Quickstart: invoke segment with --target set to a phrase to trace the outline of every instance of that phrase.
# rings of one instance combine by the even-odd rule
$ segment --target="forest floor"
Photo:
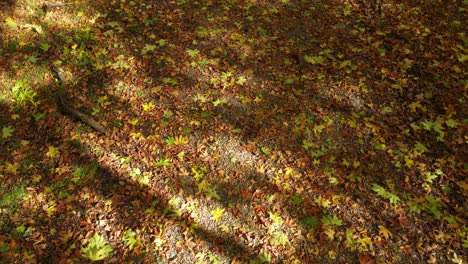
[[[39,1],[9,0],[0,3],[0,263],[84,263],[94,261],[121,263],[466,263],[468,242],[467,115],[467,1],[383,0],[374,6],[357,1],[270,0],[186,0],[158,1],[108,0],[78,0],[63,4]],[[103,134],[66,112],[56,98],[60,88],[67,105],[86,113],[107,129]],[[54,78],[53,67],[60,70],[66,85]]]

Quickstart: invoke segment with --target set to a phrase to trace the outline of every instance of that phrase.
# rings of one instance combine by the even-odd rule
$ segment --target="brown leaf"
[[[372,256],[368,254],[364,255],[359,256],[359,263],[362,264],[375,264],[376,262],[375,258]]]

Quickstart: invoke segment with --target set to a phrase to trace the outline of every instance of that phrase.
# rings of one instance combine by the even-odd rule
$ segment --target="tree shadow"
[[[12,13],[16,5],[16,0],[5,0],[0,3],[0,14],[4,15]]]
[[[236,256],[257,257],[263,249],[250,247],[248,239],[236,244],[236,236],[249,236],[248,232],[218,233],[209,227],[195,228],[193,237],[182,237],[181,227],[190,228],[194,221],[185,210],[181,215],[171,204],[173,196],[188,200],[184,195],[202,196],[190,174],[181,175],[196,165],[207,166],[210,170],[207,177],[228,200],[219,201],[229,213],[236,214],[236,206],[246,204],[258,207],[257,218],[251,226],[266,229],[270,212],[284,212],[283,217],[299,222],[308,217],[334,215],[338,209],[325,207],[316,202],[318,198],[331,200],[337,194],[352,204],[360,203],[360,212],[348,204],[349,213],[339,212],[347,227],[362,217],[374,223],[368,229],[376,232],[377,225],[390,226],[393,232],[425,232],[413,227],[399,227],[401,215],[390,212],[383,216],[377,214],[386,204],[380,201],[370,203],[375,197],[365,194],[371,183],[383,184],[391,179],[397,190],[408,188],[401,180],[404,174],[392,161],[400,157],[387,154],[379,148],[403,143],[412,147],[414,139],[431,146],[439,158],[454,156],[458,160],[463,149],[451,154],[449,145],[431,143],[432,134],[421,133],[411,138],[394,138],[401,132],[402,116],[409,116],[415,124],[429,116],[408,110],[409,101],[414,104],[425,90],[418,85],[436,82],[439,77],[424,70],[426,59],[418,56],[410,57],[414,66],[399,74],[403,65],[388,62],[405,60],[397,51],[384,43],[367,50],[369,33],[360,28],[386,31],[388,26],[375,24],[374,18],[356,21],[346,16],[336,17],[334,8],[303,2],[282,6],[256,4],[247,10],[235,5],[227,7],[216,2],[204,10],[195,2],[183,5],[165,3],[157,4],[152,17],[140,17],[138,7],[89,4],[91,8],[109,16],[99,20],[102,27],[95,34],[104,34],[110,30],[109,45],[118,44],[133,49],[124,51],[137,61],[129,69],[107,68],[93,73],[82,79],[70,80],[70,97],[82,99],[85,89],[84,103],[91,107],[101,95],[117,109],[141,121],[135,125],[122,124],[106,136],[94,136],[90,133],[76,133],[69,118],[53,115],[39,126],[43,131],[25,138],[39,144],[64,145],[69,160],[84,168],[97,159],[101,167],[86,186],[89,191],[71,190],[80,198],[92,193],[99,198],[93,203],[71,201],[79,216],[69,225],[86,230],[109,234],[126,229],[108,230],[108,226],[123,226],[136,229],[155,228],[148,235],[156,237],[164,232],[153,227],[155,223],[177,222],[171,247],[177,247],[175,239],[207,243],[210,248],[223,243],[222,253],[231,258]],[[231,165],[236,162],[211,160],[209,156],[200,157],[198,146],[213,154],[225,154],[209,147],[222,137],[240,142],[235,152],[253,157],[250,165]],[[427,108],[440,114],[445,104],[444,95],[459,96],[460,90],[435,87],[431,92],[434,103]],[[172,157],[184,150],[187,157],[169,170],[157,169],[148,165],[162,157]],[[180,131],[178,127],[192,128],[191,145],[166,147],[162,141],[167,137],[191,134]],[[256,194],[265,199],[272,194],[283,195],[286,201],[300,193],[304,204],[282,202],[274,207],[257,201]],[[149,173],[156,180],[148,187],[129,179],[127,175],[134,167]],[[212,59],[213,65],[206,68],[186,66],[189,51],[199,48],[202,54],[190,60]],[[329,241],[323,234],[294,247],[312,248],[316,239],[339,252],[347,252],[341,244]],[[116,161],[107,167],[105,158],[115,150],[120,158],[136,156],[123,170]],[[173,44],[162,47],[151,55],[142,54],[146,41],[152,45],[162,38]],[[68,252],[73,240],[80,241],[89,235],[82,230],[65,243],[58,244],[66,256],[80,253]],[[284,169],[291,167],[301,176],[297,179],[290,175],[289,186],[284,186],[274,177],[285,177]],[[101,219],[91,208],[111,208],[104,200],[112,201],[112,219]],[[377,67],[368,68],[370,63],[381,59],[383,50],[387,51],[388,73]],[[402,36],[410,33],[396,29],[388,34],[391,43],[402,45]],[[155,101],[157,111],[140,114],[136,105]],[[218,179],[218,170],[230,167],[233,179],[225,183]],[[208,90],[212,94],[204,94],[213,102],[205,103],[186,100]],[[211,14],[227,17],[226,23],[214,26],[208,23]],[[86,153],[86,144],[103,144],[102,152]],[[242,75],[249,78],[248,84],[253,88],[231,85]],[[105,91],[105,87],[116,86],[120,78],[124,84],[121,92]],[[83,149],[66,145],[80,137],[84,138]],[[379,109],[368,105],[392,106],[392,112],[383,115]],[[119,118],[117,112],[103,115],[108,124]],[[139,85],[141,91],[154,89],[131,101]],[[313,258],[305,251],[298,256],[306,263]],[[169,110],[180,120],[165,118],[163,112]],[[399,257],[418,259],[414,250]],[[401,91],[384,83],[390,82],[407,88]],[[155,39],[146,36],[144,29],[155,32]],[[457,190],[451,199],[464,201]],[[56,123],[69,128],[57,133]],[[142,132],[146,140],[128,135]],[[241,221],[249,222],[248,215],[238,214]],[[213,101],[225,98],[227,103],[214,105]],[[128,34],[113,34],[119,30],[118,23]],[[44,171],[52,180],[53,174],[46,165]],[[156,133],[160,135],[157,141],[146,139]],[[25,124],[21,134],[35,126]],[[311,187],[298,193],[296,186]],[[307,225],[298,226],[305,233],[309,232]],[[461,105],[455,105],[455,112],[463,112]],[[355,253],[344,262],[358,259]],[[363,130],[357,134],[352,126],[357,126]],[[80,71],[93,70],[88,64]],[[326,76],[342,76],[341,81]],[[190,125],[191,120],[199,122],[199,126]],[[182,257],[172,261],[191,261]],[[121,256],[126,252],[115,252],[114,256]],[[286,260],[286,255],[280,255],[279,261]],[[91,45],[85,43],[84,49],[92,49]],[[331,184],[331,178],[338,180],[338,184]],[[340,137],[329,139],[333,132]],[[162,148],[158,153],[151,145]],[[54,42],[66,44],[57,37]],[[320,251],[319,258],[329,253]],[[79,67],[70,66],[71,73]],[[333,120],[337,126],[326,125]],[[130,46],[136,38],[138,45]],[[438,225],[433,220],[428,226]],[[373,165],[360,167],[359,163]],[[423,76],[429,80],[419,82]],[[347,6],[338,4],[344,11]],[[390,102],[403,105],[399,108]],[[402,79],[411,80],[406,85]],[[115,140],[114,145],[105,140]],[[46,95],[43,101],[51,101]]]

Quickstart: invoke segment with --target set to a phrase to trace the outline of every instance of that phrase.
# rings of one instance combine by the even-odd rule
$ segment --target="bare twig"
[[[66,82],[61,70],[54,66],[53,65],[52,70],[55,76],[59,81],[60,87],[57,93],[58,100],[58,104],[64,113],[72,116],[80,120],[86,124],[92,127],[99,132],[106,134],[106,128],[90,116],[76,109],[71,106],[65,101],[63,93],[64,93],[66,86]]]

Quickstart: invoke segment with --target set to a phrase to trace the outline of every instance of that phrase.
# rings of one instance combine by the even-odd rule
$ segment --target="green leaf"
[[[322,73],[318,73],[320,74],[317,74],[316,78],[319,80],[320,80],[326,77],[326,75]]]
[[[266,252],[262,252],[258,257],[258,261],[261,263],[270,263],[272,262],[272,258],[270,254]]]
[[[467,61],[468,61],[468,55],[464,54],[457,54],[458,60],[459,62],[463,63]]]
[[[33,56],[29,56],[28,60],[32,63],[36,63],[38,60],[36,56],[32,55]]]
[[[214,256],[216,255],[208,254],[208,257],[212,264],[221,264],[221,262],[218,257]]]
[[[454,226],[457,222],[457,220],[455,216],[453,215],[449,215],[445,217],[444,216],[444,220],[445,220],[450,224],[454,224]]]
[[[106,24],[113,28],[117,27],[118,26],[119,26],[118,22],[114,21],[110,21],[112,22],[109,22]]]
[[[166,138],[165,142],[167,145],[171,145],[175,143],[176,140],[175,137],[171,136],[167,138]]]
[[[373,184],[372,190],[382,197],[389,200],[392,205],[396,205],[400,200],[400,199],[398,196],[391,193],[387,191],[381,186],[377,184]]]
[[[7,126],[2,128],[2,138],[6,139],[7,138],[11,137],[12,136],[14,131],[16,130],[10,126]]]
[[[153,164],[156,166],[161,167],[165,167],[170,166],[170,160],[165,158],[163,158]]]
[[[46,52],[50,49],[51,45],[47,43],[41,43],[40,46],[41,49]]]
[[[462,247],[464,248],[468,248],[468,234],[462,241]]]
[[[77,183],[83,178],[87,175],[87,170],[84,168],[78,167],[80,168],[76,168],[74,172],[75,176],[72,180],[74,183]]]
[[[155,50],[156,46],[157,45],[154,45],[146,44],[142,50],[141,49],[141,54],[144,55],[150,54],[151,53]]]
[[[221,75],[221,79],[226,81],[227,80],[232,76],[232,72],[228,71],[226,72],[222,72]]]
[[[86,248],[82,248],[82,255],[92,261],[97,261],[102,260],[108,257],[112,251],[112,247],[106,244],[104,238],[98,234],[96,232],[93,237],[90,239],[88,244]]]
[[[79,177],[83,177],[86,176],[86,169],[84,168],[78,167],[80,168],[76,168],[75,173],[75,175]]]
[[[423,129],[430,131],[432,128],[433,124],[430,120],[426,120],[424,121],[420,121],[420,122],[423,127]]]
[[[271,154],[271,149],[265,146],[262,146],[261,149],[262,153],[263,153],[268,156],[269,155]]]
[[[158,21],[158,20],[154,18],[155,19],[146,18],[143,22],[145,25],[146,26],[156,25]]]
[[[435,129],[433,130],[439,133],[443,133],[443,129],[445,129],[441,126],[443,125],[438,121],[434,121],[433,124],[432,128]]]
[[[319,125],[315,125],[313,128],[313,132],[316,133],[321,133],[326,127],[325,125],[321,124]]]
[[[317,217],[313,216],[315,217],[307,217],[303,219],[303,221],[307,228],[313,228],[315,229],[318,225],[318,221],[319,221]]]
[[[123,60],[119,60],[114,63],[113,62],[112,68],[115,69],[130,69],[130,65],[125,61]]]
[[[291,197],[292,202],[297,205],[298,205],[302,204],[303,200],[301,195],[297,194],[295,194],[295,195]]]
[[[209,64],[211,62],[207,59],[205,58],[197,62],[198,65],[203,67]]]
[[[244,85],[245,84],[247,80],[244,76],[240,76],[236,82],[236,83],[240,85]]]
[[[161,39],[158,41],[158,45],[162,47],[166,45],[167,41],[165,39]]]
[[[315,145],[311,142],[307,140],[303,140],[303,144],[302,147],[306,150],[307,150]]]
[[[342,220],[338,218],[338,217],[334,215],[335,216],[324,216],[320,219],[323,225],[328,226],[334,226],[332,225],[338,226],[342,226],[343,224]]]
[[[208,99],[205,95],[198,93],[193,97],[193,99],[195,102],[199,102],[204,103],[208,101]]]
[[[139,177],[138,178],[138,182],[144,185],[149,185],[150,181],[150,177],[147,175],[143,175]]]
[[[311,56],[305,55],[304,58],[305,61],[312,64],[323,64],[325,59],[324,58],[324,57],[319,55],[317,56]]]
[[[141,242],[135,238],[136,234],[132,229],[128,229],[124,234],[123,238],[122,239],[123,243],[131,250],[140,245],[141,245]]]
[[[415,150],[419,152],[420,153],[424,153],[429,151],[421,142],[417,141],[414,146]]]
[[[351,248],[355,246],[356,242],[354,239],[354,237],[353,230],[351,229],[346,229],[346,240],[348,244]]]
[[[288,236],[282,231],[278,230],[274,232],[272,236],[272,241],[274,245],[279,246],[283,246],[289,243],[290,242]]]
[[[380,56],[385,56],[387,51],[386,50],[385,48],[378,48],[378,53],[379,51]]]
[[[272,212],[270,212],[269,215],[270,218],[273,222],[273,224],[278,225],[282,225],[284,221],[283,220],[279,214]]]
[[[14,30],[18,29],[17,28],[17,25],[15,21],[10,17],[9,17],[5,19],[5,24],[10,28]]]
[[[200,166],[195,166],[191,168],[192,175],[197,182],[200,182],[204,177],[207,171],[208,170],[204,167]]]
[[[20,225],[22,226],[15,227],[17,228],[15,229],[17,234],[21,236],[23,236],[26,230],[26,228],[24,224]]]
[[[213,198],[217,200],[220,200],[221,199],[219,195],[217,193],[215,189],[216,188],[207,188],[205,192],[205,195],[209,198]]]
[[[129,175],[133,178],[135,177],[139,177],[137,176],[141,175],[141,170],[138,168],[133,168]]]
[[[312,150],[311,153],[314,158],[318,158],[326,154],[326,150],[325,152],[324,148],[320,149],[322,150],[316,149],[318,150]]]
[[[192,58],[193,58],[197,55],[198,55],[200,51],[196,49],[187,49],[186,51],[188,55]]]
[[[5,253],[9,251],[10,249],[9,244],[5,242],[1,244],[0,245],[0,253]]]
[[[343,9],[343,12],[344,16],[348,16],[351,15],[352,11],[351,5],[347,4],[346,4]]]
[[[439,177],[438,176],[438,175],[434,173],[427,172],[425,175],[426,177],[426,181],[430,183],[433,183],[433,179],[434,180]]]
[[[198,186],[198,191],[201,192],[206,192],[210,187],[210,185],[206,179],[204,179],[199,182],[197,188]]]
[[[163,116],[164,118],[168,119],[172,117],[173,116],[173,112],[169,110],[165,110],[167,111],[164,111]]]
[[[227,99],[225,98],[220,98],[222,99],[217,99],[217,100],[213,102],[213,106],[217,106],[222,104],[226,104],[227,103]]]
[[[445,124],[448,126],[446,127],[452,128],[456,128],[459,124],[458,122],[452,119],[449,119],[445,121]]]
[[[442,215],[442,213],[439,209],[441,206],[440,199],[437,199],[430,196],[426,196],[425,198],[427,202],[423,204],[423,210],[433,214],[436,219],[440,219]]]
[[[173,79],[169,77],[165,77],[164,79],[163,77],[163,83],[166,84],[176,85],[178,83],[177,80]]]
[[[96,172],[99,168],[99,164],[95,161],[93,160],[90,167],[89,172],[89,174],[90,176],[94,176]],[[129,156],[127,159],[129,160]]]
[[[338,68],[340,69],[344,68],[348,66],[352,66],[352,64],[351,60],[348,60],[344,61],[340,63]]]
[[[414,61],[407,58],[404,58],[403,62],[400,63],[400,69],[404,72],[410,68],[412,67]]]
[[[268,31],[262,28],[263,27],[258,27],[257,30],[259,33],[259,34],[263,36],[268,35]]]

